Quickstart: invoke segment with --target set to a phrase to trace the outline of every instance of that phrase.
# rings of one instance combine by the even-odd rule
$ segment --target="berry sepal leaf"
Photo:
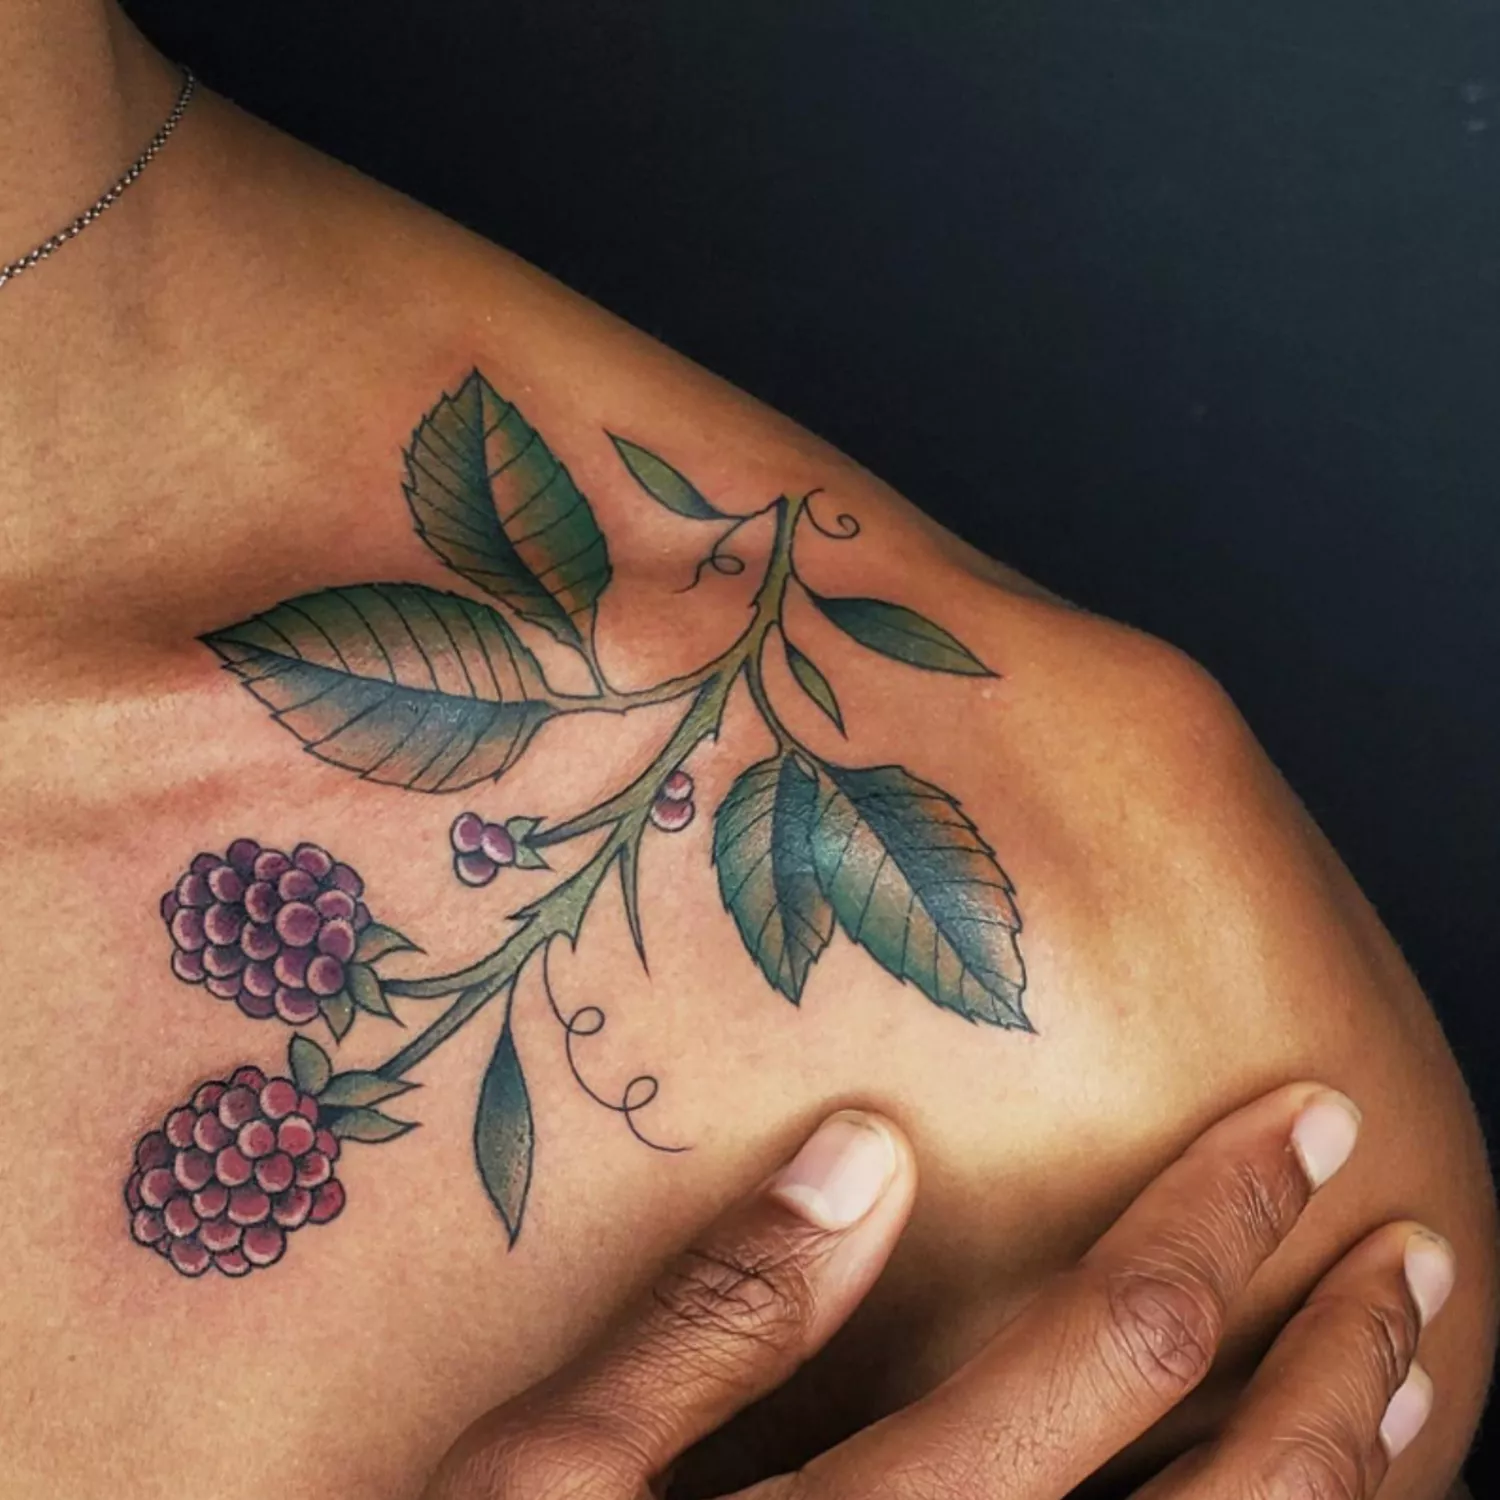
[[[528,870],[546,869],[550,868],[545,858],[534,847],[527,843],[518,842],[516,846],[515,861],[516,868]]]
[[[385,995],[376,972],[366,963],[352,963],[347,966],[345,991],[358,1009],[393,1020],[397,1019]]]
[[[528,816],[515,816],[506,820],[503,826],[517,844],[524,842],[540,825],[541,819]]]
[[[313,1096],[319,1096],[332,1075],[332,1064],[326,1052],[310,1038],[300,1034],[292,1037],[288,1049],[288,1065],[293,1079],[302,1091]]]
[[[353,1024],[355,1009],[354,1003],[347,989],[343,989],[334,995],[324,998],[321,1003],[321,1013],[336,1042],[341,1042]]]
[[[403,951],[422,952],[421,948],[396,929],[378,922],[373,922],[360,934],[353,956],[357,962],[368,964],[373,963],[390,954]]]
[[[362,1070],[351,1070],[333,1076],[318,1094],[320,1107],[346,1109],[370,1107],[408,1092],[420,1085],[401,1079],[391,1079],[377,1072]]]
[[[397,1138],[417,1128],[416,1122],[398,1120],[371,1107],[352,1107],[347,1109],[330,1110],[328,1127],[336,1138],[364,1143],[380,1143]]]

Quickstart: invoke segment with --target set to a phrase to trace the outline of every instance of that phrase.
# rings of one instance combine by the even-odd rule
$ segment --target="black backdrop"
[[[1490,1019],[1500,961],[1500,588],[1500,409],[1500,8],[1478,0],[992,0],[450,0],[444,5],[138,0],[129,9],[157,41],[247,108],[496,239],[834,440],[967,538],[1069,596],[1177,641],[1218,674],[1369,892],[1430,990],[1494,1130],[1500,1122],[1500,1069]]]

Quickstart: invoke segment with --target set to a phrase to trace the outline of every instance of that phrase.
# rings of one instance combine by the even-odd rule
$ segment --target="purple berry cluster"
[[[515,864],[517,859],[517,840],[504,825],[484,821],[474,812],[462,812],[450,827],[450,843],[453,853],[453,870],[458,879],[466,885],[478,887],[488,884],[501,868]]]
[[[345,1206],[344,1188],[334,1173],[340,1144],[330,1130],[318,1126],[318,1102],[285,1077],[268,1078],[260,1069],[247,1065],[236,1070],[228,1080],[207,1082],[138,1142],[125,1192],[134,1240],[164,1256],[184,1276],[197,1277],[212,1267],[233,1278],[276,1263],[285,1252],[288,1235],[306,1224],[326,1224]]]
[[[650,813],[652,824],[666,832],[677,832],[686,828],[694,819],[695,805],[693,800],[694,782],[688,773],[679,768],[669,774],[658,791]]]
[[[303,842],[290,855],[243,837],[230,844],[224,856],[200,853],[175,886],[162,897],[161,912],[175,946],[171,968],[182,981],[202,984],[219,999],[233,1000],[248,1017],[263,1019],[276,1015],[291,1025],[304,1025],[318,1016],[323,1000],[341,992],[361,933],[371,922],[359,874],[317,845]]]

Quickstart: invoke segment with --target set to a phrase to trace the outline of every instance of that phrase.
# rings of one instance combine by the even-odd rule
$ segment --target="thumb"
[[[847,1319],[881,1271],[908,1217],[915,1189],[915,1167],[909,1144],[893,1124],[873,1114],[845,1110],[827,1119],[788,1164],[671,1261],[644,1297],[592,1351],[475,1425],[452,1450],[427,1493],[427,1500],[479,1500],[480,1496],[565,1493],[580,1500],[631,1500],[687,1448],[789,1377]]]

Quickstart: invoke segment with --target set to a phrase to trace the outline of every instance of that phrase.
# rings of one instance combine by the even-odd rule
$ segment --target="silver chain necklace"
[[[139,155],[119,178],[89,207],[68,224],[21,257],[0,267],[0,287],[53,254],[94,222],[132,186],[171,136],[184,114],[196,90],[197,80],[191,70],[184,69],[182,88],[166,119]]]

